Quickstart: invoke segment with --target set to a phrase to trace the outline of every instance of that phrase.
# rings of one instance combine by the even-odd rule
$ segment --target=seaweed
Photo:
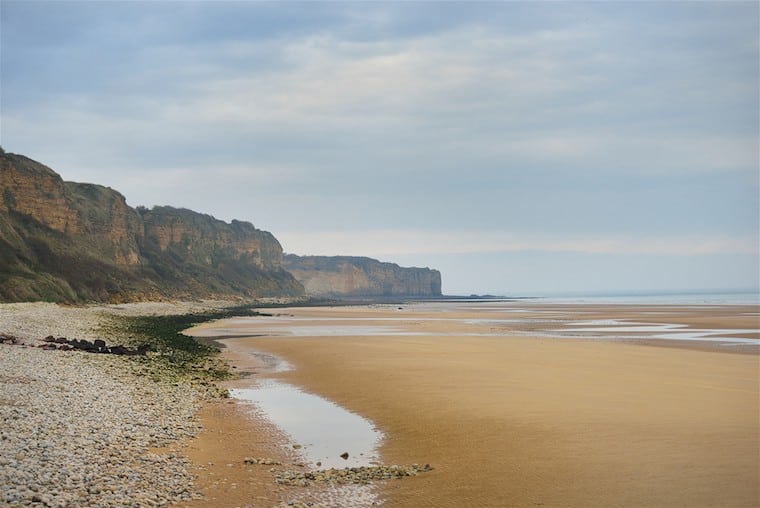
[[[136,365],[135,373],[142,376],[149,376],[157,381],[188,382],[206,387],[212,396],[226,396],[226,390],[220,390],[215,387],[214,382],[233,378],[234,374],[228,364],[217,356],[221,350],[210,343],[202,342],[181,332],[195,325],[203,322],[234,317],[263,315],[254,309],[250,303],[211,311],[170,315],[121,316],[114,318],[109,331],[128,338],[131,343],[149,346],[150,353],[146,356],[133,358]]]

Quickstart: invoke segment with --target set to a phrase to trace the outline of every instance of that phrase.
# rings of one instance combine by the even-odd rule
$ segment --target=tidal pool
[[[561,336],[586,334],[590,337],[621,339],[660,339],[690,341],[697,341],[720,342],[726,345],[738,345],[747,344],[760,345],[760,340],[749,337],[737,337],[732,335],[754,334],[758,330],[750,329],[701,329],[691,328],[683,324],[668,324],[629,322],[618,320],[591,320],[586,321],[566,323],[566,328],[555,331]]]
[[[292,385],[275,380],[262,380],[255,387],[230,390],[232,397],[251,402],[292,439],[292,443],[302,446],[298,450],[312,467],[321,469],[366,466],[378,461],[377,448],[383,436],[370,421],[323,398],[303,391]],[[349,453],[347,460],[340,456],[345,453]]]

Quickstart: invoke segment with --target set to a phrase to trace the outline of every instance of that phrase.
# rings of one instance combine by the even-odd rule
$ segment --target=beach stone
[[[199,427],[195,415],[203,397],[210,389],[158,377],[136,375],[133,368],[143,369],[131,360],[114,355],[54,354],[35,346],[65,349],[95,350],[98,330],[105,314],[130,312],[141,315],[155,304],[106,307],[61,307],[51,304],[0,304],[0,325],[4,328],[0,348],[0,401],[13,401],[0,406],[0,507],[41,506],[82,507],[169,506],[197,496],[186,461],[173,453],[149,454],[148,449],[164,448],[198,433]],[[16,347],[4,338],[12,333],[35,347]],[[59,330],[64,333],[57,339],[46,330]],[[172,305],[167,307],[175,314],[179,308]],[[63,335],[79,337],[69,341]],[[143,460],[152,454],[157,460]],[[153,503],[142,502],[142,495]]]
[[[129,350],[123,346],[119,345],[115,345],[117,346],[112,346],[109,350],[110,354],[121,355],[125,355],[129,353]]]
[[[417,465],[410,466],[368,466],[338,469],[321,470],[312,472],[282,471],[270,470],[275,476],[274,484],[298,487],[307,487],[313,483],[319,483],[333,485],[344,485],[348,484],[361,485],[366,485],[374,481],[384,481],[416,476],[433,468],[421,468]]]
[[[340,456],[342,459],[347,460],[349,457],[349,453],[347,452],[345,452],[340,455]]]

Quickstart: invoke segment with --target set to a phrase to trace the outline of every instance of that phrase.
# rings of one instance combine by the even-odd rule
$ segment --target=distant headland
[[[115,190],[96,184],[67,182],[49,167],[22,155],[6,153],[0,149],[0,296],[0,303],[39,300],[67,303],[140,301],[175,299],[328,296],[432,297],[441,295],[441,277],[438,271],[425,268],[406,268],[368,258],[283,256],[283,248],[273,234],[258,229],[248,222],[234,220],[228,223],[198,212],[166,206],[133,208],[127,205],[124,196]]]

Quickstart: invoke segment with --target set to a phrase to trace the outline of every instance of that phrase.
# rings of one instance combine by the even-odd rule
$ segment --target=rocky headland
[[[405,267],[365,257],[339,256],[299,256],[288,254],[283,258],[283,265],[304,287],[307,295],[323,297],[434,297],[441,296],[441,273],[437,270],[427,268]]]
[[[151,209],[129,206],[124,196],[115,190],[95,184],[68,182],[50,168],[25,156],[0,150],[0,302],[43,301],[74,303],[209,299],[220,299],[305,296],[341,298],[348,297],[433,297],[441,295],[441,272],[427,268],[407,268],[365,257],[283,256],[283,248],[273,234],[255,228],[251,223],[234,220],[228,223],[191,210],[160,206]]]
[[[178,299],[290,296],[303,295],[303,287],[282,266],[282,246],[271,233],[257,229],[248,222],[234,221],[227,223],[197,212],[169,207],[135,208],[128,206],[124,197],[115,190],[95,184],[66,182],[50,168],[21,155],[0,153],[0,301],[115,302]]]

